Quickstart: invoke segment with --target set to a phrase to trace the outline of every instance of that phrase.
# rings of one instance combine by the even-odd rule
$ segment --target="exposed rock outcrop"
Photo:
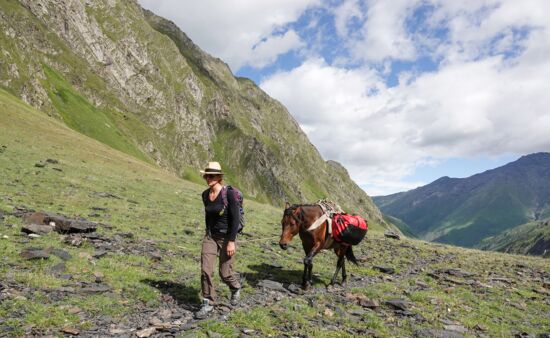
[[[203,52],[173,23],[142,9],[136,1],[86,0],[21,0],[1,4],[0,26],[2,31],[2,53],[7,57],[0,64],[0,82],[25,101],[51,115],[62,119],[71,127],[120,150],[155,163],[180,175],[198,179],[198,170],[212,159],[222,162],[229,182],[240,187],[247,196],[280,206],[286,201],[297,203],[311,202],[325,197],[336,201],[347,210],[365,215],[371,222],[385,223],[370,198],[352,181],[344,167],[333,162],[326,163],[293,118],[281,104],[267,95],[250,80],[235,77],[224,62]],[[73,113],[80,110],[94,112],[88,115]]]

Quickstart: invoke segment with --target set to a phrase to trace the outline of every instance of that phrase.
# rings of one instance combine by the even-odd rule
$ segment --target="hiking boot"
[[[201,307],[200,310],[195,313],[195,318],[198,319],[203,319],[207,317],[214,309],[215,308],[211,305],[209,300],[207,299],[203,299],[203,302]]]
[[[240,288],[238,289],[231,290],[231,294],[230,303],[232,306],[236,306],[239,304],[240,298],[240,290],[241,290]]]

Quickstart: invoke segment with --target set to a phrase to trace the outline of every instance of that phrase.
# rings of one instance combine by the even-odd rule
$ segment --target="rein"
[[[272,239],[281,237],[279,235],[275,235],[275,236],[266,237],[264,238],[252,239],[246,240],[242,239],[238,240],[238,244],[247,243],[259,241],[264,241],[268,239]]]

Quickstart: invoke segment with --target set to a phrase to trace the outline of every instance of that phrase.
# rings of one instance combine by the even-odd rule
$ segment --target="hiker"
[[[202,241],[201,262],[201,288],[203,301],[201,309],[194,315],[198,318],[204,318],[214,309],[213,304],[215,300],[215,290],[213,284],[213,272],[216,261],[219,255],[219,273],[223,282],[228,285],[231,291],[230,303],[234,306],[239,304],[241,284],[233,270],[233,264],[235,260],[236,246],[236,238],[240,222],[240,215],[238,202],[233,194],[227,194],[227,189],[224,185],[222,168],[218,162],[209,162],[207,167],[200,171],[208,186],[202,194],[205,211],[206,233]]]

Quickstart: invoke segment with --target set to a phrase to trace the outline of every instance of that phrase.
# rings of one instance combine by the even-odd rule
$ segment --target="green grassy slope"
[[[58,73],[45,64],[44,71],[47,81],[48,95],[52,103],[60,114],[65,124],[71,128],[99,141],[113,148],[121,151],[145,161],[151,160],[145,155],[133,144],[128,141],[128,136],[122,134],[117,125],[111,118],[109,113],[95,107],[83,97]]]
[[[234,184],[255,200],[281,207],[287,201],[294,203],[312,202],[321,198],[329,198],[336,201],[349,211],[363,214],[370,222],[385,225],[381,214],[368,196],[352,181],[347,172],[325,161],[284,107],[265,93],[250,80],[235,77],[223,61],[207,54],[197,46],[174,24],[142,9],[137,1],[120,1],[98,0],[84,2],[32,1],[0,1],[0,45],[2,49],[0,67],[0,86],[43,112],[64,122],[73,129],[134,157],[155,163],[186,179],[200,181],[195,169],[212,160],[220,161]]]
[[[199,245],[203,229],[203,212],[199,196],[204,186],[182,180],[154,166],[106,146],[74,131],[0,90],[0,212],[5,214],[0,223],[0,297],[0,336],[67,335],[61,330],[76,329],[84,335],[96,326],[106,325],[105,320],[122,325],[132,316],[155,313],[166,305],[166,290],[157,285],[172,285],[169,295],[179,301],[180,306],[198,306],[199,274]],[[380,232],[374,231],[354,251],[360,262],[359,266],[347,265],[350,282],[347,289],[326,290],[324,284],[332,277],[336,257],[327,251],[314,259],[314,290],[304,295],[264,296],[257,283],[264,278],[286,283],[300,283],[303,253],[298,240],[294,240],[289,252],[282,252],[277,245],[282,210],[246,200],[247,236],[240,237],[236,269],[248,277],[243,294],[247,307],[226,312],[226,318],[194,322],[179,331],[181,336],[240,336],[244,330],[251,330],[259,336],[304,335],[319,337],[348,337],[371,333],[381,337],[409,337],[420,330],[443,330],[451,324],[468,331],[466,335],[508,336],[523,332],[538,334],[550,331],[550,303],[544,293],[544,282],[550,278],[550,263],[544,259],[467,250],[412,240],[396,241],[385,239]],[[7,214],[15,207],[24,207],[75,216],[80,216],[111,225],[98,227],[98,234],[109,238],[121,237],[126,250],[112,251],[100,259],[90,258],[96,248],[88,241],[79,247],[66,244],[64,236],[52,232],[34,240],[20,234],[21,219]],[[68,280],[54,276],[49,270],[63,261],[55,255],[44,261],[23,261],[18,254],[27,246],[66,250],[73,257],[63,263],[72,279]],[[94,284],[98,274],[113,291],[88,295],[55,291],[84,283]],[[400,313],[384,302],[397,297],[409,303],[408,312]],[[437,270],[451,268],[474,273],[469,277],[445,275]],[[357,300],[367,298],[379,304],[373,311],[362,307]],[[223,300],[229,295],[217,276],[215,281]],[[392,267],[396,271],[392,275],[381,273],[375,265]],[[109,193],[119,198],[100,197],[99,192]],[[6,294],[2,287],[8,285],[16,290]],[[151,250],[162,257],[161,261],[150,255]]]
[[[530,222],[516,227],[497,236],[491,237],[483,241],[479,247],[485,250],[492,250],[519,254],[532,255],[539,255],[545,257],[550,257],[550,219],[545,220]]]
[[[161,269],[152,269],[150,259],[139,255],[125,254],[108,256],[97,266],[77,254],[84,252],[93,253],[93,247],[86,245],[78,249],[68,248],[56,233],[32,241],[31,246],[62,248],[70,252],[74,258],[67,264],[68,272],[73,273],[76,281],[93,281],[93,273],[102,272],[115,290],[115,297],[93,296],[88,298],[68,297],[60,302],[38,302],[34,299],[3,302],[0,306],[0,317],[9,319],[8,323],[16,328],[16,333],[29,323],[39,328],[57,327],[81,321],[76,316],[63,313],[59,306],[77,305],[88,312],[121,316],[142,302],[158,304],[160,295],[157,290],[147,285],[144,280],[189,278],[191,285],[199,285],[196,258],[203,229],[203,212],[199,195],[205,187],[178,178],[149,164],[107,147],[101,143],[77,133],[58,122],[31,108],[0,89],[0,146],[4,146],[0,155],[0,211],[9,212],[18,206],[73,216],[89,217],[93,207],[107,208],[106,214],[94,220],[112,224],[114,229],[101,228],[100,233],[110,235],[115,233],[132,232],[136,242],[153,239],[159,251],[166,254]],[[9,216],[5,223],[16,223],[13,229],[2,227],[0,232],[10,238],[0,240],[0,248],[3,258],[0,268],[0,279],[20,283],[39,290],[59,287],[65,282],[52,276],[47,270],[61,261],[53,258],[46,262],[22,262],[18,254],[27,244],[18,237],[20,220]],[[246,200],[248,219],[246,231],[270,238],[278,234],[280,226],[276,225],[280,218],[281,210]],[[34,167],[37,162],[46,163],[46,159],[56,159],[60,164],[48,164],[43,168]],[[108,192],[120,198],[104,198],[96,196],[97,192]],[[16,311],[20,311],[25,315],[13,319]],[[45,297],[38,290],[36,297]],[[196,298],[196,294],[189,294],[189,298]],[[15,265],[22,269],[12,269]]]

